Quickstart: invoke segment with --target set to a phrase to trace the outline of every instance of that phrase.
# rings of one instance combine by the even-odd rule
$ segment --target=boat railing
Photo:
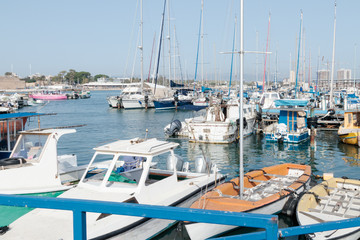
[[[140,217],[165,219],[181,221],[200,222],[215,224],[232,225],[266,229],[264,231],[233,236],[223,237],[220,239],[250,239],[254,240],[259,239],[276,240],[280,237],[284,238],[287,237],[296,236],[318,232],[334,230],[345,228],[360,227],[360,217],[349,219],[315,224],[303,226],[300,226],[278,229],[278,215],[270,215],[234,212],[227,212],[208,210],[161,206],[127,203],[122,203],[101,201],[42,197],[23,195],[12,195],[0,194],[0,205],[21,207],[40,208],[63,210],[73,211],[73,236],[75,240],[87,240],[86,217],[87,212],[107,213]]]

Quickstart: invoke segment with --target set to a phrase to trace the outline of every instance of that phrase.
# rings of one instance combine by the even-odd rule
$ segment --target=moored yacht
[[[88,199],[101,201],[124,202],[138,204],[147,204],[165,206],[174,206],[189,207],[194,200],[206,189],[211,189],[217,183],[225,177],[218,173],[216,166],[201,158],[195,160],[195,172],[189,172],[189,163],[183,161],[173,153],[178,144],[177,143],[162,141],[155,139],[137,139],[121,140],[95,148],[95,153],[77,187],[69,190],[57,198]],[[98,213],[87,213],[87,237],[100,239],[114,237],[125,239],[148,239],[175,222],[171,220],[153,219],[140,217],[113,215]],[[72,239],[72,212],[46,209],[35,209],[17,220],[10,226],[10,230],[1,237],[5,239]]]

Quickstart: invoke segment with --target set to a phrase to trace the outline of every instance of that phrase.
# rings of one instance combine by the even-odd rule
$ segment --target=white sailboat
[[[143,1],[141,0],[140,3],[140,27],[141,43],[139,47],[140,52],[141,74],[141,80],[140,87],[139,91],[134,94],[124,96],[122,99],[122,104],[125,109],[137,109],[154,107],[152,93],[151,95],[151,91],[144,91],[144,87],[143,66]]]

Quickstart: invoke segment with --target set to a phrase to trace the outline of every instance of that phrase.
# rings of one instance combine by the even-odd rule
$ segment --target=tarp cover
[[[308,102],[308,100],[300,99],[281,99],[279,100],[275,100],[275,105],[276,107],[285,106],[307,106]]]

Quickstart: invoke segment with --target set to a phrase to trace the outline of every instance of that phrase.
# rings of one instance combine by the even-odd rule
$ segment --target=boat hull
[[[106,215],[103,217],[98,213],[87,213],[87,234],[89,239],[139,239],[139,240],[151,238],[166,229],[172,226],[176,221],[163,219],[152,219],[141,217],[114,215]],[[72,213],[69,211],[64,211],[45,209],[35,209],[30,213],[15,221],[13,225],[10,225],[14,231],[9,231],[3,236],[7,239],[24,239],[24,236],[31,236],[30,239],[47,239],[50,237],[56,239],[72,239]],[[214,175],[208,178],[204,178],[201,182],[197,182],[198,186],[192,186],[188,183],[180,183],[175,187],[180,189],[187,186],[188,190],[185,195],[178,197],[174,197],[165,202],[160,203],[155,205],[183,207],[188,207],[203,193],[202,191],[207,187],[211,189],[215,186]],[[123,196],[119,194],[103,193],[100,198],[107,201],[111,201],[111,199],[105,199],[111,195],[115,197],[112,201],[120,201]],[[59,196],[63,198],[78,198],[70,191]],[[93,194],[89,193],[81,195],[87,199],[93,199]],[[217,177],[217,183],[224,181],[225,177],[221,175]],[[35,221],[39,223],[34,226],[29,226],[28,221]],[[49,229],[48,235],[44,233],[41,229]],[[49,226],[54,226],[54,224],[62,227],[53,229]],[[85,191],[78,188],[73,191]],[[142,197],[135,195],[136,200]],[[145,202],[140,202],[144,204],[152,204]],[[175,195],[181,195],[178,191]]]
[[[28,96],[36,100],[39,100],[37,99],[42,100],[67,100],[67,96],[64,94],[52,94],[54,95],[50,94],[33,94]]]
[[[152,108],[154,107],[154,103],[153,102],[149,100],[147,107],[143,99],[122,99],[122,102],[123,108],[128,109],[139,109],[148,108]]]
[[[234,187],[239,185],[239,178],[233,179],[229,182],[221,185],[216,188],[217,191],[210,191],[192,205],[191,208],[237,212],[257,213],[268,214],[275,214],[281,211],[289,198],[294,194],[298,194],[306,190],[309,185],[311,170],[309,166],[294,164],[283,164],[264,168],[260,170],[255,170],[245,175],[249,177],[244,178],[244,187],[252,190],[245,190],[243,199],[236,198],[239,193]],[[233,229],[237,228],[237,226],[232,226],[215,224],[201,223],[186,223],[185,227],[191,239],[204,239],[219,235]],[[269,195],[259,199],[255,192],[263,186],[261,184],[271,183],[272,178],[274,182],[278,178],[284,178],[286,177],[293,178],[293,182],[288,186],[277,192],[269,193]],[[247,193],[250,198],[245,198]],[[290,171],[296,171],[290,175]],[[292,191],[288,191],[284,189],[292,189]]]
[[[176,105],[174,100],[156,100],[158,101],[154,101],[154,106],[156,110],[167,110],[174,109],[178,107],[188,105],[192,105],[192,104],[191,100],[181,100],[177,102],[177,104]]]
[[[304,131],[306,132],[291,134],[292,133],[288,133],[285,135],[280,136],[280,137],[274,133],[265,133],[265,137],[266,141],[271,142],[277,142],[281,141],[285,143],[292,143],[296,144],[309,140],[310,137],[308,131]]]
[[[360,192],[360,181],[358,180],[337,178],[331,178],[314,187],[301,197],[297,207],[296,215],[299,225],[304,226],[306,225],[341,220],[358,217],[360,212],[359,208],[357,206],[359,205],[358,196]],[[337,229],[328,231],[312,233],[307,235],[308,238],[319,240],[337,239],[356,240],[360,238],[360,227],[354,227],[352,228]]]
[[[341,141],[342,142],[346,144],[357,145],[359,145],[359,140],[358,142],[360,135],[360,128],[359,131],[356,131],[345,134],[339,134],[339,137]]]

